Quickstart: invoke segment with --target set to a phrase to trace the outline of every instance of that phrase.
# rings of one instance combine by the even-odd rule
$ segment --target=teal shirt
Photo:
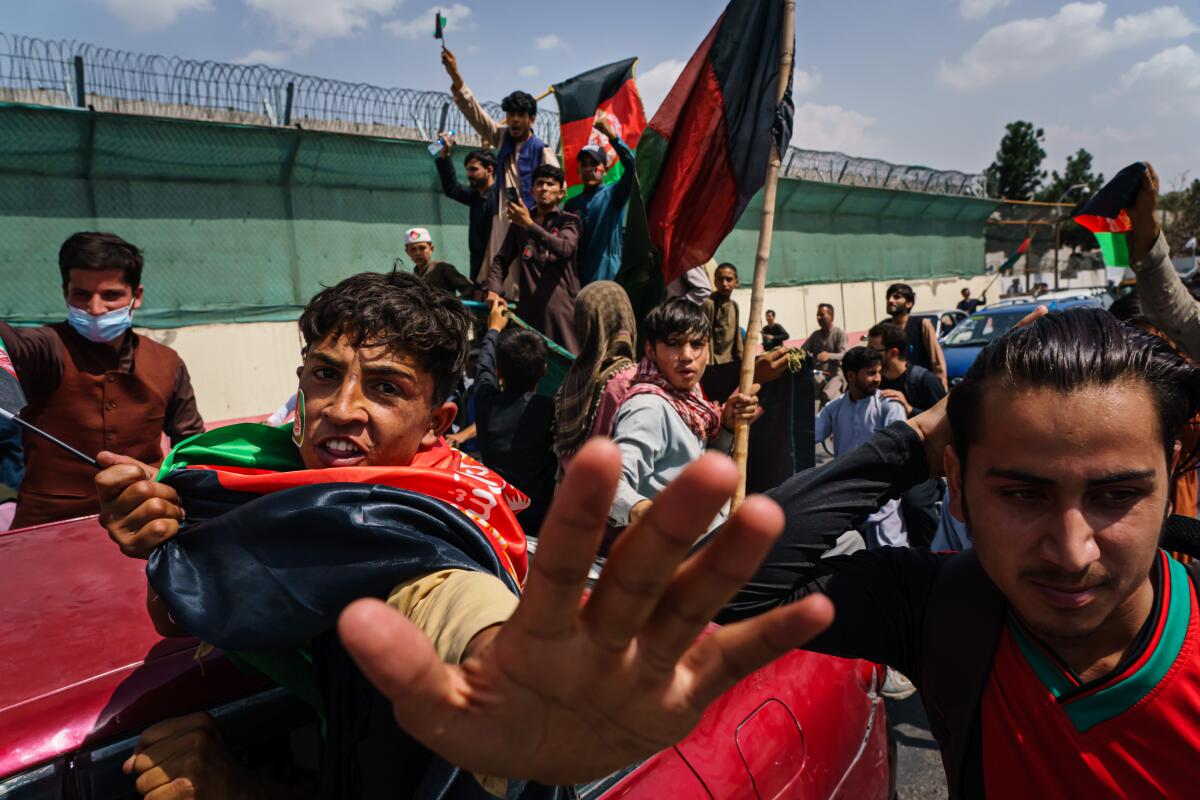
[[[591,189],[587,188],[565,204],[565,210],[581,216],[583,229],[577,264],[581,287],[597,280],[614,280],[621,265],[624,216],[633,183],[635,160],[634,152],[620,139],[614,139],[612,143],[624,172],[616,182]]]

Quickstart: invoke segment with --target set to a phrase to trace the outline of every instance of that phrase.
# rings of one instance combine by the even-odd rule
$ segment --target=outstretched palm
[[[782,511],[766,498],[749,498],[708,546],[683,562],[689,548],[737,486],[737,471],[725,457],[704,456],[660,494],[645,517],[619,539],[592,594],[582,603],[587,574],[606,521],[620,467],[620,455],[613,444],[596,440],[574,459],[544,525],[526,589],[514,616],[459,667],[441,663],[428,639],[409,621],[378,601],[360,600],[344,611],[338,627],[344,642],[368,678],[393,702],[397,721],[418,740],[453,763],[477,773],[566,785],[598,777],[664,748],[685,737],[708,704],[745,675],[819,633],[832,620],[832,606],[820,595],[696,639],[716,611],[753,573],[783,526]]]

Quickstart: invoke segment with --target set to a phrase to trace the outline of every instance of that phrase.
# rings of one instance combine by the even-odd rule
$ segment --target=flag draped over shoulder
[[[1099,243],[1106,267],[1130,267],[1127,235],[1133,226],[1126,210],[1133,207],[1146,172],[1146,165],[1140,162],[1125,167],[1111,180],[1086,202],[1073,220],[1093,233]]]
[[[661,281],[668,283],[690,268],[707,262],[765,181],[771,144],[784,148],[789,138],[794,110],[789,96],[777,104],[784,3],[771,0],[733,0],[691,59],[643,134],[636,161],[646,228],[633,218],[638,206],[632,203],[626,249],[628,257],[621,273],[646,269],[647,264],[634,262],[639,255],[655,251],[661,256]],[[625,274],[622,283],[653,283],[644,275]],[[641,234],[647,235],[654,250],[632,239]]]
[[[552,86],[559,108],[563,162],[568,199],[582,191],[582,183],[578,173],[578,155],[586,145],[597,145],[605,150],[610,168],[605,177],[605,183],[614,183],[620,178],[624,170],[607,139],[592,127],[597,118],[605,118],[622,141],[636,151],[646,123],[642,102],[634,80],[634,69],[637,59],[631,58],[599,67]]]
[[[425,573],[451,568],[491,572],[517,593],[527,571],[526,541],[513,513],[529,500],[488,468],[443,444],[419,453],[411,466],[304,470],[287,430],[243,423],[197,435],[176,446],[164,464],[159,478],[179,492],[188,520],[178,535],[153,552],[147,568],[148,579],[177,622],[204,641],[237,651],[303,647],[316,635],[332,628],[340,611],[352,600],[366,596],[384,597],[399,583]]]
[[[20,412],[26,405],[27,401],[11,359],[4,344],[3,340],[0,340],[0,408],[14,414]]]

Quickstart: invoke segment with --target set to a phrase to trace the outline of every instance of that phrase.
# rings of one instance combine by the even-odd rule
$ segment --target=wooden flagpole
[[[772,238],[777,184],[782,155],[773,144],[770,150],[767,173],[764,186],[762,210],[749,314],[746,325],[746,336],[742,360],[739,390],[748,394],[753,384],[756,353],[760,340],[760,322],[765,291],[766,274]],[[784,8],[779,80],[776,97],[777,105],[784,97],[792,70],[794,55],[794,34],[795,0],[784,0]],[[738,488],[731,507],[735,509],[744,501],[746,490],[749,423],[740,419],[735,426],[733,457],[740,471]]]

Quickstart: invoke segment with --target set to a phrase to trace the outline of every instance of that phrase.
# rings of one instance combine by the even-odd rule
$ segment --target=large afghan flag
[[[1124,168],[1098,192],[1084,204],[1073,220],[1093,233],[1099,243],[1106,267],[1126,267],[1131,266],[1127,240],[1132,224],[1126,209],[1133,208],[1146,171],[1146,164],[1139,162]]]
[[[707,262],[765,181],[771,144],[784,148],[790,138],[793,112],[790,97],[777,104],[784,4],[776,0],[733,0],[700,46],[644,132],[636,158],[648,237],[661,257],[661,279],[668,283],[688,269]],[[644,247],[627,240],[626,252],[635,258],[646,251]],[[638,221],[630,219],[630,237],[638,233]]]
[[[0,408],[14,415],[20,412],[26,405],[27,401],[13,364],[7,352],[4,342],[0,339]]]
[[[563,161],[568,199],[583,191],[578,171],[578,155],[586,145],[596,145],[605,149],[610,168],[605,177],[605,183],[615,183],[624,171],[607,139],[592,127],[597,118],[605,118],[622,141],[636,151],[646,123],[642,102],[634,81],[635,57],[599,67],[552,86],[559,107]]]

